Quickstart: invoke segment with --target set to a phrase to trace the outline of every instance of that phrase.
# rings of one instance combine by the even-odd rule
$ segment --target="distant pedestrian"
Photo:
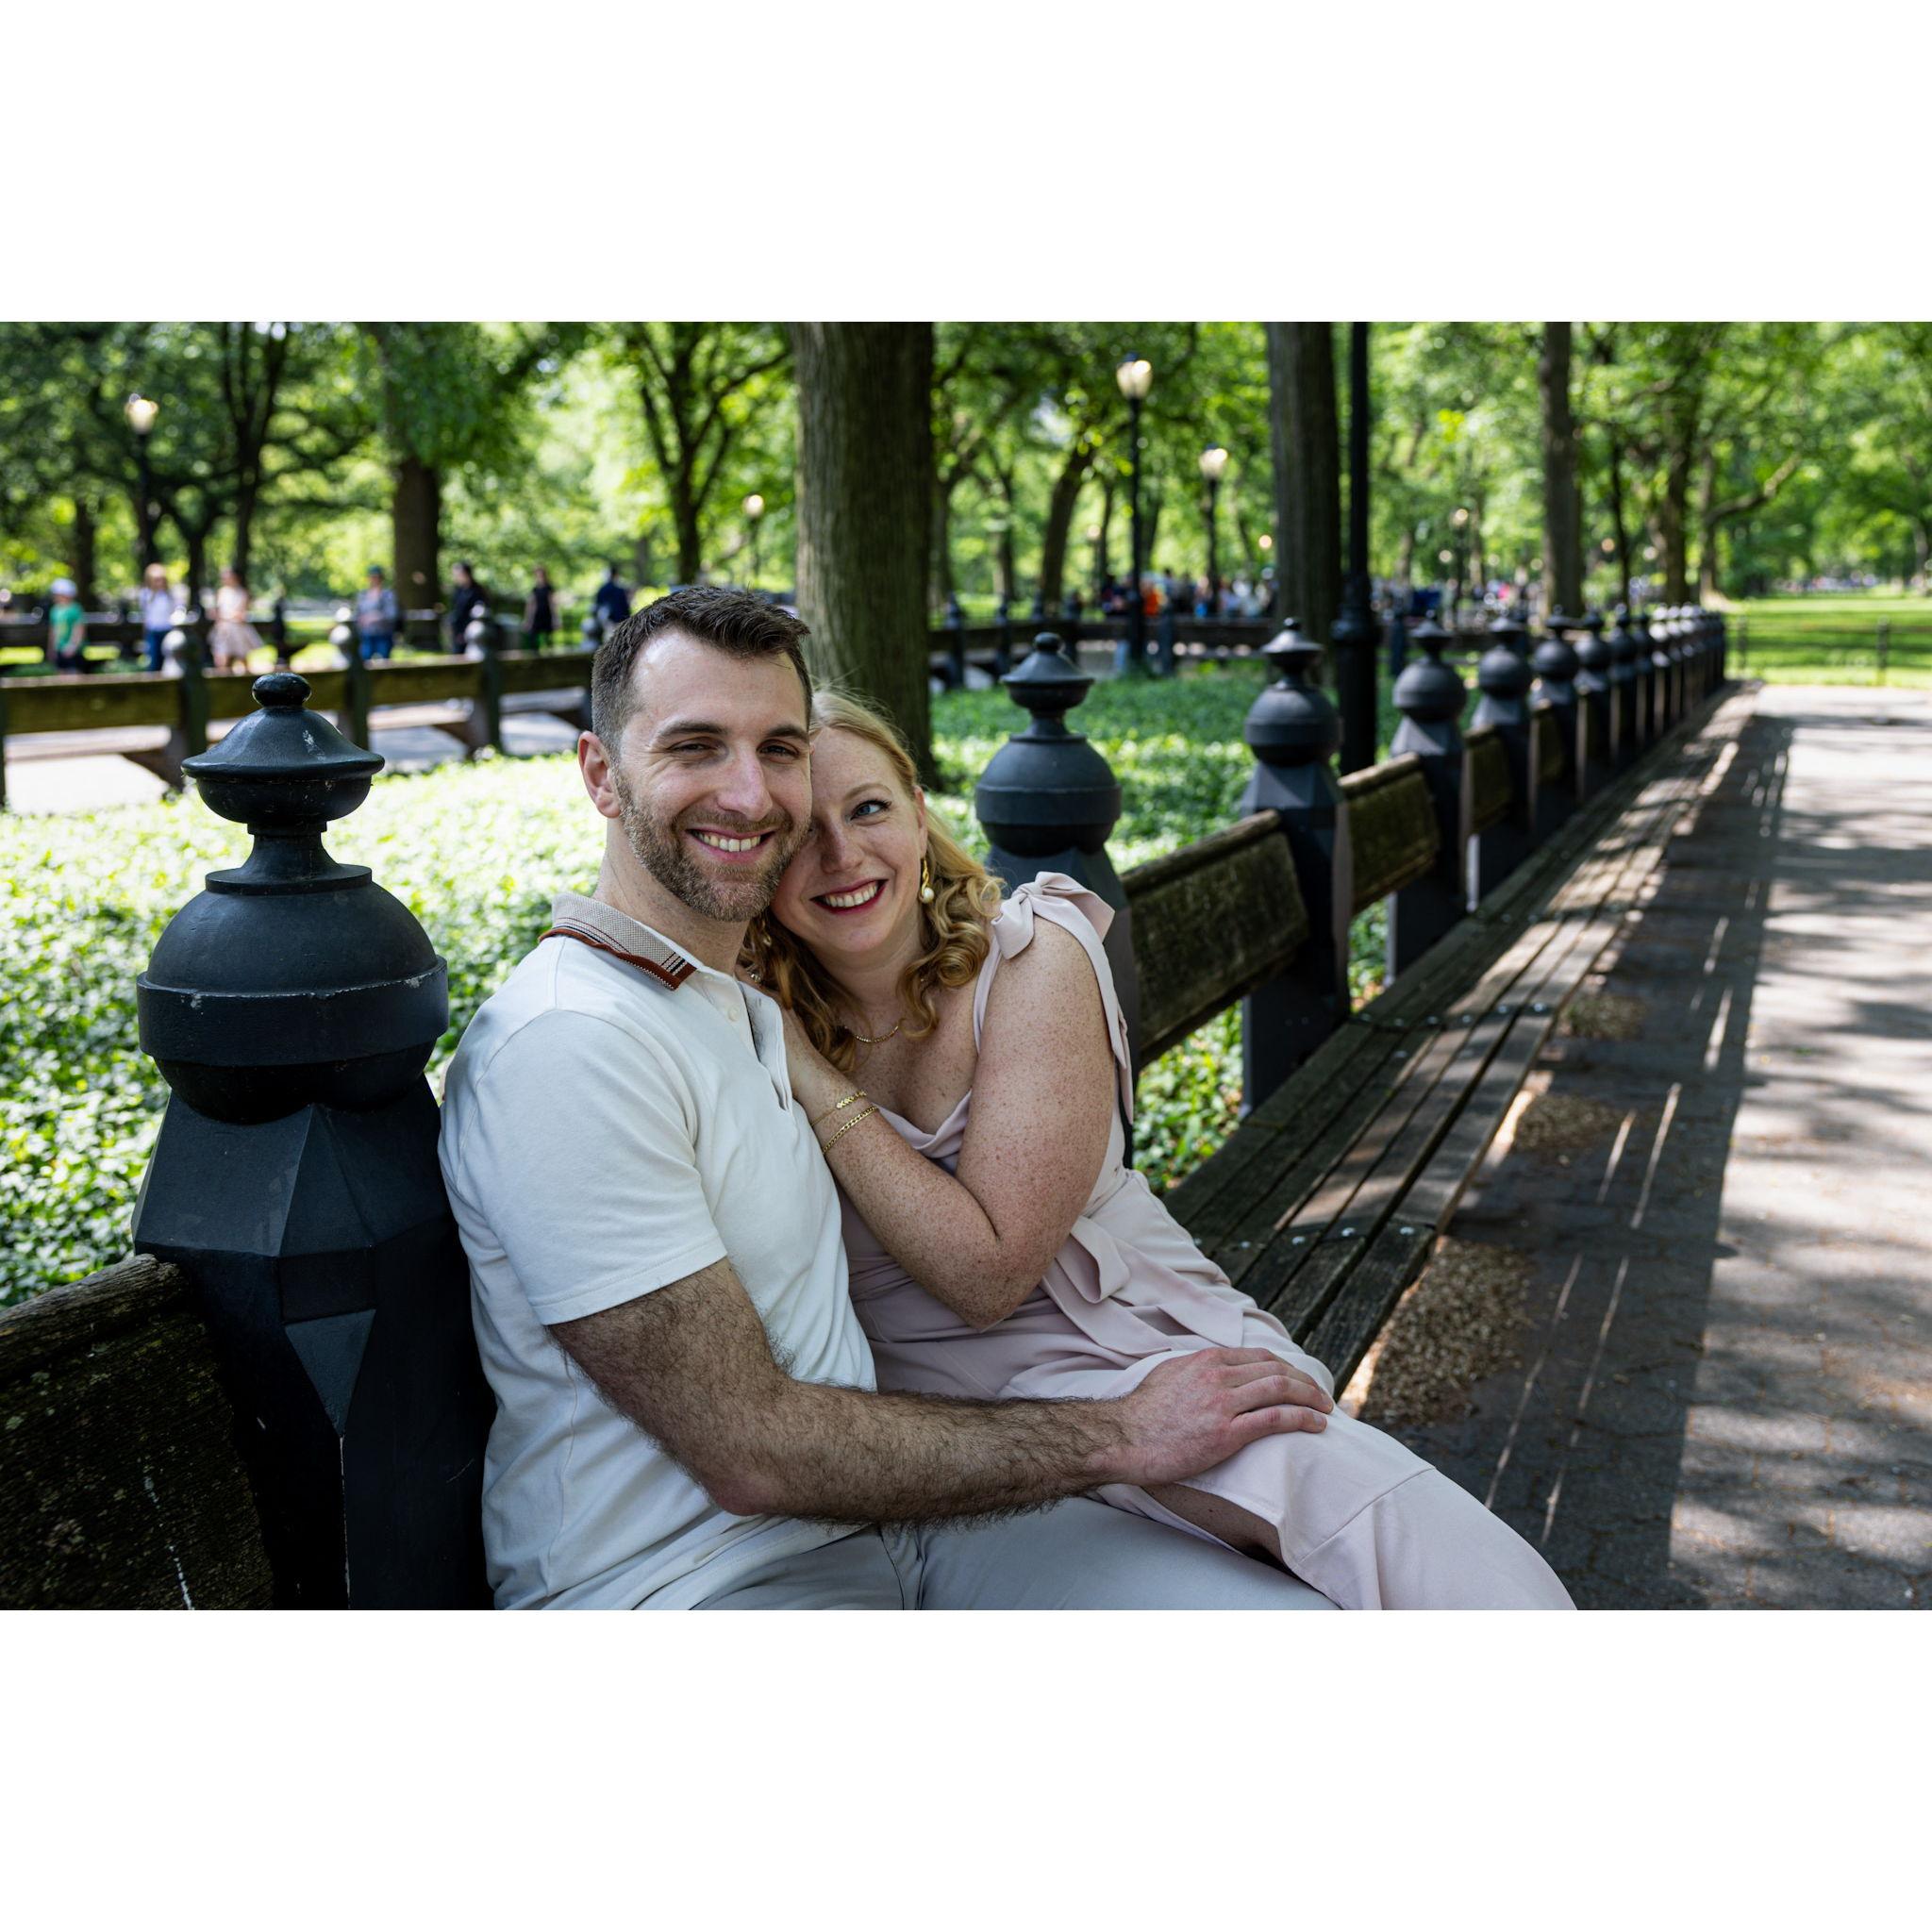
[[[369,566],[365,589],[358,594],[356,608],[356,626],[361,661],[389,660],[392,651],[400,614],[398,601],[380,566]]]
[[[456,565],[448,619],[452,655],[462,655],[467,649],[467,630],[475,617],[488,615],[488,596],[468,561],[464,559]]]
[[[163,653],[166,637],[174,626],[180,608],[177,594],[170,583],[165,567],[158,562],[146,567],[140,595],[140,606],[147,671],[158,673],[163,668]]]
[[[221,584],[216,593],[216,619],[209,640],[216,671],[246,668],[250,655],[263,646],[259,635],[248,622],[251,605],[248,589],[239,570],[233,565],[223,568]]]
[[[557,626],[553,586],[546,568],[539,565],[534,572],[534,581],[525,605],[523,625],[527,648],[535,653],[548,649]]]
[[[609,564],[608,575],[596,593],[594,604],[595,613],[607,628],[624,620],[631,611],[630,592],[620,579],[617,563]]]
[[[49,659],[58,672],[77,672],[86,669],[83,649],[86,640],[85,617],[74,580],[62,576],[53,584],[47,616]]]

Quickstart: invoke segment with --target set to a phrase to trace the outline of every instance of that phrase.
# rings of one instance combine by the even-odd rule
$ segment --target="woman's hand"
[[[824,1058],[812,1044],[795,1012],[784,1010],[784,1037],[790,1078],[794,1097],[813,1120],[858,1085],[855,1076],[843,1074]]]

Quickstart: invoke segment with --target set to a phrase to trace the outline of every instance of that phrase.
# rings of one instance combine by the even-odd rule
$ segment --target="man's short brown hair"
[[[693,586],[674,591],[619,623],[598,646],[592,665],[591,694],[592,731],[614,758],[635,701],[633,673],[639,655],[660,637],[678,632],[730,655],[747,659],[785,655],[797,672],[803,689],[805,719],[810,720],[812,688],[802,647],[809,628],[798,618],[745,591],[723,586]]]

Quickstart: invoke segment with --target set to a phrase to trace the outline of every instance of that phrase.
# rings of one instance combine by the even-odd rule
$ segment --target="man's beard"
[[[633,853],[655,879],[682,903],[704,917],[723,922],[745,922],[768,909],[783,872],[803,842],[806,832],[789,813],[762,824],[739,824],[713,810],[691,810],[667,827],[651,816],[614,770],[612,775],[620,808],[620,820]],[[685,836],[689,823],[743,837],[774,832],[765,863],[738,876],[722,878],[706,871]]]

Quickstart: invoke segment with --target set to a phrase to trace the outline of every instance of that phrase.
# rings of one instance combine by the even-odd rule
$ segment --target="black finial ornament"
[[[486,1600],[479,1521],[482,1453],[493,1407],[470,1326],[467,1269],[438,1166],[438,1110],[423,1071],[448,1021],[445,966],[416,919],[361,866],[338,863],[322,845],[325,828],[360,806],[382,761],[306,708],[307,681],[281,672],[255,682],[258,710],[184,767],[213,811],[247,825],[255,844],[243,865],[217,872],[165,928],[136,988],[141,1041],[173,1089],[134,1217],[135,1246],[181,1267],[192,1286],[237,1421],[236,1446],[249,1474],[280,1607],[458,1607]]]
[[[1258,695],[1248,713],[1242,735],[1257,761],[1239,804],[1243,816],[1267,809],[1278,813],[1309,932],[1281,975],[1257,989],[1243,1003],[1243,1111],[1253,1110],[1348,1017],[1349,922],[1353,911],[1352,858],[1346,808],[1332,762],[1343,737],[1339,708],[1312,679],[1323,653],[1291,617],[1261,654],[1279,675]]]
[[[1262,765],[1279,768],[1302,765],[1331,758],[1341,745],[1341,717],[1333,701],[1312,679],[1322,658],[1321,647],[1300,631],[1294,618],[1287,618],[1281,631],[1263,648],[1262,656],[1276,675],[1275,681],[1264,689],[1248,712],[1242,737]]]
[[[974,792],[974,810],[990,841],[989,869],[1012,890],[1048,870],[1074,876],[1116,910],[1105,943],[1131,1031],[1137,1024],[1138,995],[1131,945],[1131,917],[1124,889],[1106,850],[1106,841],[1122,813],[1122,790],[1105,758],[1083,735],[1067,727],[1066,714],[1085,700],[1094,681],[1069,654],[1059,635],[1042,630],[1026,658],[1001,679],[1009,697],[1029,713],[1029,722],[993,755]]]

